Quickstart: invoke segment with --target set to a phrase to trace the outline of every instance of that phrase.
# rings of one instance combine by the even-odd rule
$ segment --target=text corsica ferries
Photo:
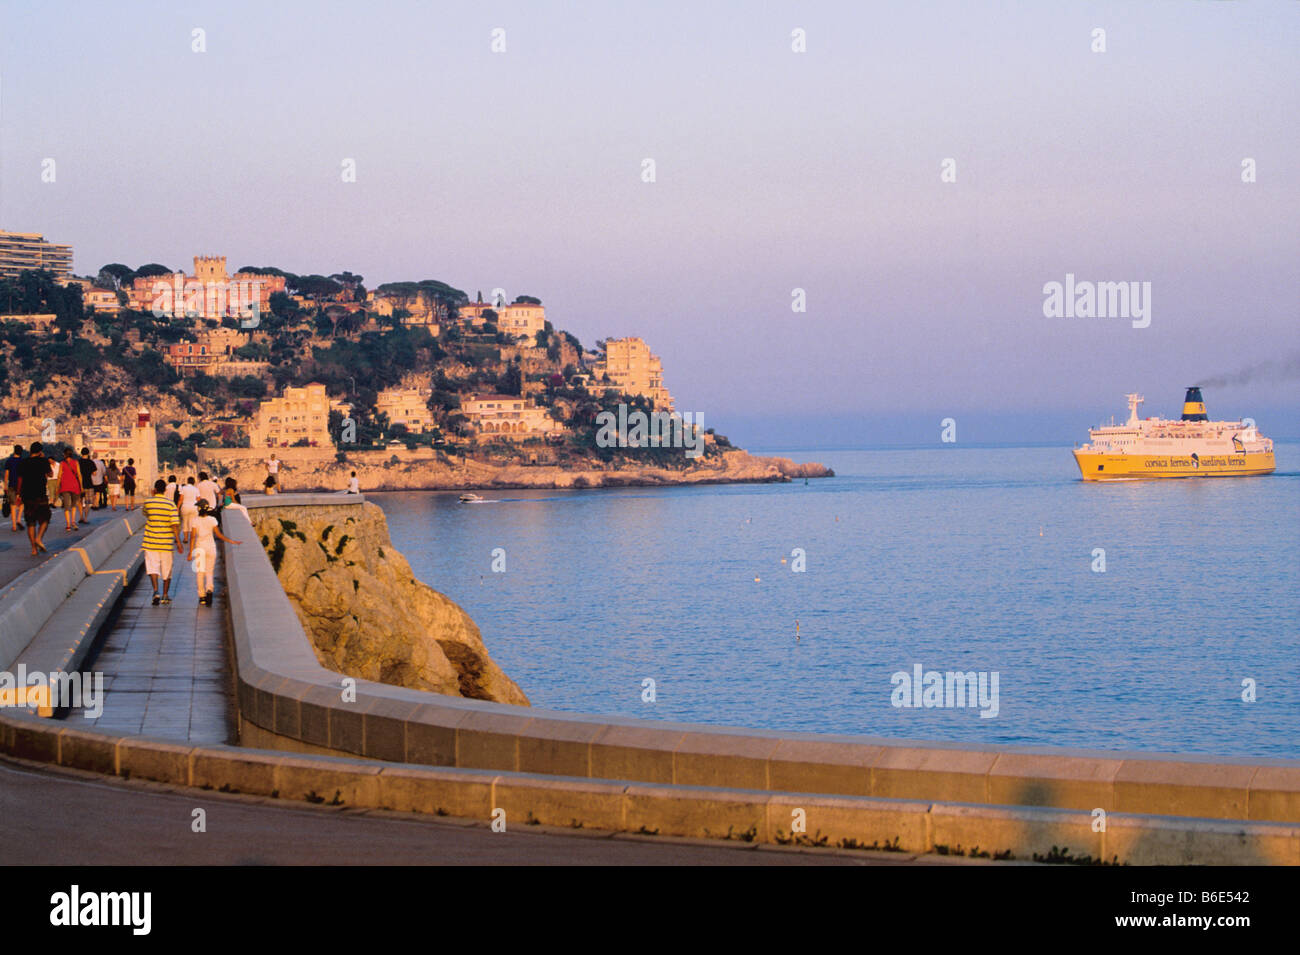
[[[1084,481],[1094,481],[1166,478],[1256,476],[1275,471],[1273,441],[1259,435],[1253,421],[1209,421],[1199,387],[1188,387],[1181,419],[1138,418],[1138,406],[1145,400],[1138,394],[1128,394],[1129,418],[1123,425],[1103,426],[1089,430],[1090,442],[1073,452]]]

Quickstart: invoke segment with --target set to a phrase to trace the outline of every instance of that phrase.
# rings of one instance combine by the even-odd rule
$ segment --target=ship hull
[[[1124,454],[1075,450],[1074,455],[1084,481],[1105,481],[1174,478],[1259,476],[1271,473],[1275,470],[1274,453],[1270,451],[1232,454],[1199,454],[1195,460],[1191,454],[1160,452],[1148,454]]]

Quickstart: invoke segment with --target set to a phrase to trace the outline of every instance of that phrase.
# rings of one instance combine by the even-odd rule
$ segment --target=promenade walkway
[[[177,790],[159,785],[57,770],[0,759],[0,865],[31,865],[35,846],[44,865],[635,865],[682,866],[725,865],[762,866],[970,864],[968,860],[897,853],[845,853],[834,850],[796,850],[735,842],[721,843],[520,826],[503,833],[491,832],[485,820],[459,820],[374,810],[340,809],[211,791]],[[209,834],[193,834],[190,824],[194,808],[205,808]]]
[[[739,840],[758,854],[783,854],[781,829],[805,811],[818,845],[902,847],[871,864],[928,864],[951,847],[995,846],[1024,860],[1064,847],[1083,857],[1144,864],[1295,864],[1300,837],[1295,811],[1300,769],[1293,761],[1212,760],[1160,754],[1057,752],[798,735],[782,738],[737,729],[605,722],[595,717],[472,703],[359,681],[358,709],[340,705],[336,691],[305,698],[337,679],[316,663],[291,605],[242,515],[232,514],[232,532],[251,544],[219,553],[215,607],[200,607],[191,568],[177,562],[172,603],[154,608],[147,576],[122,593],[124,574],[139,571],[139,527],[109,525],[76,557],[66,553],[24,591],[20,576],[4,604],[8,660],[30,650],[50,674],[71,665],[103,678],[103,705],[51,720],[24,713],[3,720],[0,787],[24,785],[23,798],[0,803],[1,831],[68,831],[85,825],[85,785],[121,807],[100,814],[117,841],[147,804],[143,788],[162,787],[169,805],[194,804],[195,788],[228,791],[240,803],[241,855],[283,824],[306,837],[326,831],[302,802],[334,806],[368,820],[349,834],[364,843],[370,823],[407,827],[413,812],[448,814],[476,834],[423,819],[433,856],[454,861],[556,861],[558,848],[486,828],[499,809],[562,838],[573,861],[649,858],[608,841],[609,834]],[[242,714],[247,743],[274,734],[330,747],[341,759],[241,750],[235,744],[234,678],[227,654],[231,641],[245,651],[237,678],[256,704]],[[1094,829],[1089,805],[1107,806],[1113,825]],[[53,779],[55,763],[65,775],[99,773],[92,784]],[[74,731],[79,726],[139,739],[126,743]],[[283,507],[333,506],[334,499],[296,501],[286,495]],[[302,861],[291,839],[273,858]],[[101,633],[96,646],[86,646],[86,619]],[[185,859],[214,861],[222,852],[185,853]],[[24,769],[13,761],[32,760],[44,769]],[[98,862],[105,847],[78,857]],[[172,837],[137,834],[164,845]],[[290,805],[294,816],[270,817]]]
[[[124,597],[122,609],[83,668],[85,673],[103,673],[105,696],[101,716],[85,720],[84,713],[75,711],[66,718],[71,727],[86,726],[113,733],[142,735],[201,744],[237,743],[231,677],[225,641],[226,594],[222,558],[218,557],[213,607],[199,606],[194,574],[177,554],[170,605],[151,606],[152,587],[148,576],[142,573]]]
[[[124,510],[120,508],[117,512],[106,509],[93,511],[91,523],[81,525],[78,530],[70,534],[65,531],[62,510],[55,510],[43,542],[50,553],[32,557],[30,551],[30,544],[25,528],[16,532],[12,531],[9,517],[0,519],[0,590],[5,587],[21,574],[40,565],[106,523],[110,519],[124,516]]]
[[[264,797],[193,791],[0,759],[0,843],[16,850],[0,849],[0,865],[22,861],[34,840],[59,847],[43,861],[68,864],[316,864],[338,862],[400,864],[859,865],[915,865],[920,860],[913,854],[852,855],[586,831],[522,826],[507,833],[492,832],[485,819],[439,819],[408,813],[300,805]],[[73,710],[62,720],[67,726],[202,744],[237,743],[230,666],[225,636],[228,601],[223,558],[219,553],[213,607],[199,606],[193,572],[180,559],[176,561],[171,605],[151,606],[152,586],[146,574],[138,577],[81,669],[104,675],[103,713],[87,720],[84,710]],[[204,807],[221,839],[189,838],[188,820],[196,803]],[[66,839],[71,825],[90,838]]]

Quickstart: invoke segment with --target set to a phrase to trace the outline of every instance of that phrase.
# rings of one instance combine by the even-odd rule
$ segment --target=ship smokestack
[[[1203,400],[1200,387],[1187,387],[1181,419],[1185,421],[1208,421],[1208,417]]]

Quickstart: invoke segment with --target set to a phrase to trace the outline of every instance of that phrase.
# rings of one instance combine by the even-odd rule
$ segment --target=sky
[[[1300,351],[1300,2],[1153,2],[603,3],[5,3],[0,6],[0,226],[74,245],[76,273],[93,274],[108,261],[191,269],[194,254],[226,254],[231,267],[268,264],[298,273],[357,271],[368,283],[436,278],[471,293],[539,296],[553,322],[590,345],[598,338],[639,334],[662,359],[675,402],[742,444],[797,447],[936,443],[942,417],[957,420],[959,441],[1084,441],[1087,427],[1125,413],[1124,394],[1142,391],[1145,413],[1178,416],[1184,387],[1266,362],[1264,373],[1205,390],[1211,417],[1254,416],[1267,436],[1300,438],[1300,379],[1276,370]],[[1076,281],[1150,283],[1150,320],[1044,316],[1045,284]]]

